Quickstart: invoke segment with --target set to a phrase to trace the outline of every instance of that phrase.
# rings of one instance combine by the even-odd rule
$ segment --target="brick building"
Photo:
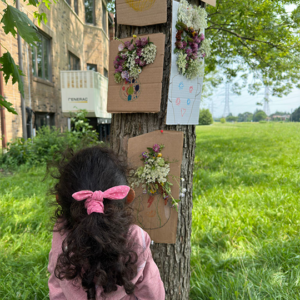
[[[60,79],[60,70],[94,70],[107,77],[108,73],[109,38],[109,23],[112,23],[112,18],[106,8],[106,0],[87,0],[83,1],[73,0],[58,0],[56,4],[52,4],[50,11],[41,3],[38,11],[46,13],[48,22],[39,26],[33,16],[33,12],[37,9],[20,1],[20,8],[37,26],[41,42],[34,48],[22,41],[23,71],[25,75],[23,78],[25,94],[25,104],[27,112],[34,111],[33,126],[37,129],[41,126],[46,125],[55,126],[64,130],[67,126],[67,119],[62,115],[61,106]],[[7,141],[22,136],[21,101],[17,86],[9,83],[3,87],[6,100],[12,103],[18,115],[5,112],[6,130]],[[1,27],[0,32],[1,43],[10,51],[16,63],[18,63],[18,40],[11,35],[5,35]],[[3,12],[5,5],[0,1],[0,8]],[[14,5],[12,0],[8,0],[9,5]],[[5,49],[1,48],[4,54]]]

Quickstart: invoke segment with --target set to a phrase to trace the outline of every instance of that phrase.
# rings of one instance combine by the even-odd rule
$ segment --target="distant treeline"
[[[299,106],[292,114],[285,112],[279,112],[277,111],[268,117],[264,111],[263,110],[259,110],[257,109],[254,113],[248,112],[238,114],[238,116],[235,116],[230,113],[225,119],[226,119],[227,122],[256,122],[268,120],[269,121],[279,121],[296,122],[300,122],[300,108]],[[224,118],[215,118],[214,121],[219,121]]]

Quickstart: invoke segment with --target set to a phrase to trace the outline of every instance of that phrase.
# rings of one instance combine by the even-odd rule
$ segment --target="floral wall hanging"
[[[119,40],[111,41],[110,46],[109,80],[108,103],[107,108],[108,112],[118,113],[145,112],[159,112],[160,108],[162,83],[165,41],[165,35],[161,33],[148,35],[138,36],[134,35],[133,37]]]
[[[127,82],[137,80],[144,67],[150,64],[154,63],[156,56],[157,52],[157,48],[153,42],[151,42],[149,37],[137,38],[137,36],[133,34],[133,40],[124,42],[122,40],[118,40],[120,41],[118,48],[119,51],[114,61],[115,75],[114,73],[115,82],[120,83],[126,80]]]
[[[192,6],[185,0],[181,0],[178,11],[178,18],[175,26],[177,30],[175,48],[174,53],[178,54],[177,65],[180,73],[189,79],[193,79],[197,77],[203,77],[204,73],[204,66],[203,61],[204,57],[208,57],[210,54],[210,45],[209,40],[205,39],[204,31],[207,27],[207,20],[206,22],[207,14],[205,9],[198,6]]]
[[[183,133],[174,131],[155,131],[153,132],[129,139],[128,144],[128,161],[130,166],[134,168],[129,179],[135,191],[136,197],[132,203],[135,214],[136,223],[149,233],[152,240],[157,243],[176,243],[177,221],[178,217],[177,208],[180,198],[183,197],[186,190],[184,186],[184,181],[180,179],[182,157],[183,139]]]
[[[179,124],[190,125],[197,125],[198,123],[202,89],[204,72],[204,58],[210,54],[209,42],[204,35],[204,29],[207,25],[206,20],[206,11],[200,7],[193,7],[185,0],[181,0],[181,2],[173,1],[172,13],[171,70],[168,99],[166,125],[173,125]]]

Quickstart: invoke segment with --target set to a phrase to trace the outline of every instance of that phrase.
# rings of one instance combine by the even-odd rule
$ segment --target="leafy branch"
[[[38,29],[28,17],[25,13],[10,5],[5,0],[1,1],[6,4],[6,8],[3,11],[2,18],[0,22],[3,24],[3,29],[6,35],[11,33],[16,39],[17,32],[25,42],[31,45],[36,45],[40,40],[37,33]],[[0,63],[2,66],[0,69],[3,73],[6,84],[11,77],[12,80],[12,84],[18,83],[18,89],[20,93],[24,96],[24,90],[22,78],[24,75],[17,64],[15,62],[9,51],[1,44],[1,45],[7,52],[3,54],[0,58]],[[8,102],[0,95],[0,106],[5,107],[8,111],[12,113],[17,114],[17,113],[12,106],[12,103]],[[40,2],[37,0],[29,0],[28,4],[38,8],[41,3],[44,3],[47,8],[50,9],[51,1],[47,0]],[[39,25],[42,21],[47,23],[47,17],[45,13],[40,13],[38,11],[34,12],[34,16],[38,21]],[[56,3],[56,0],[53,1]]]

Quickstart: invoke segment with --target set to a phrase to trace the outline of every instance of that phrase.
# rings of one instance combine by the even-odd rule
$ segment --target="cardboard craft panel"
[[[216,0],[201,0],[204,2],[209,4],[213,6],[216,6]]]
[[[116,0],[116,4],[117,22],[119,24],[135,26],[146,26],[156,24],[167,23],[167,0]]]
[[[152,196],[148,194],[143,194],[143,189],[141,186],[135,189],[135,198],[131,205],[134,210],[136,224],[144,229],[150,236],[153,241],[157,243],[175,244],[176,240],[178,215],[177,211],[168,204],[165,205],[165,202],[160,194]],[[153,147],[154,144],[164,144],[165,147],[162,152],[163,157],[170,161],[170,168],[169,179],[172,184],[172,194],[175,199],[179,199],[180,189],[179,185],[183,150],[183,132],[171,131],[165,131],[162,133],[159,131],[154,131],[128,140],[128,162],[130,167],[137,168],[144,165],[141,159],[142,152],[147,151],[147,147]]]
[[[179,73],[178,68],[176,62],[177,58],[177,54],[174,53],[176,38],[177,29],[176,31],[177,15],[179,6],[179,2],[173,0],[172,17],[172,39],[171,62],[171,69],[169,91],[167,108],[167,112],[166,125],[174,125],[178,124],[187,125],[198,125],[200,105],[203,81],[203,78],[197,78],[190,80],[184,76]]]
[[[165,35],[162,33],[154,34],[138,36],[138,38],[146,37],[157,46],[157,54],[154,63],[145,66],[136,82],[132,85],[134,89],[137,85],[139,90],[136,98],[128,102],[126,91],[130,85],[125,82],[119,84],[114,81],[114,73],[115,69],[113,63],[118,53],[118,47],[121,42],[117,40],[110,42],[109,69],[109,83],[108,94],[107,111],[111,113],[131,113],[138,112],[153,113],[161,111],[160,110],[162,86],[165,40]],[[121,39],[124,42],[132,40],[134,38]]]

